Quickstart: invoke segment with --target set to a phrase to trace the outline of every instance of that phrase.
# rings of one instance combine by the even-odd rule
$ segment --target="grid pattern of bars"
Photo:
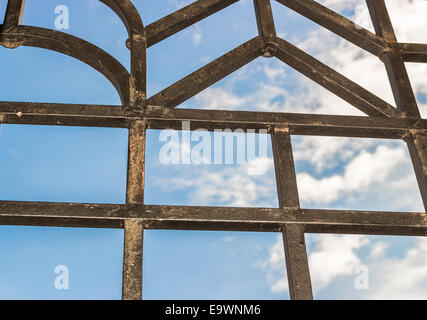
[[[88,105],[74,105],[16,102],[0,102],[0,123],[129,128],[127,199],[124,205],[82,204],[0,201],[0,225],[21,225],[125,228],[123,275],[123,299],[142,299],[142,254],[143,229],[217,230],[282,232],[283,236],[291,299],[312,299],[312,291],[304,237],[305,233],[328,233],[427,236],[427,216],[425,212],[378,212],[300,209],[290,135],[310,135],[401,139],[407,142],[425,208],[427,203],[427,121],[421,118],[404,62],[427,63],[427,44],[403,43],[397,42],[384,0],[367,0],[376,35],[313,0],[276,0],[381,59],[385,65],[396,102],[396,108],[276,35],[270,0],[254,0],[259,35],[229,52],[150,98],[146,98],[146,48],[235,3],[240,0],[199,0],[145,27],[130,0],[99,0],[117,13],[127,28],[129,36],[127,45],[131,53],[131,68],[129,72],[116,60],[101,49],[86,41],[58,31],[20,25],[26,0],[9,0],[3,25],[0,26],[0,44],[7,48],[30,46],[53,50],[76,58],[98,70],[111,81],[119,93],[123,103],[122,107]],[[144,205],[145,138],[147,129],[180,129],[183,120],[192,122],[199,128],[212,129],[267,129],[272,138],[279,202],[279,209],[170,206]],[[369,116],[365,117],[256,112],[175,109],[175,107],[259,56],[277,58],[345,100]]]

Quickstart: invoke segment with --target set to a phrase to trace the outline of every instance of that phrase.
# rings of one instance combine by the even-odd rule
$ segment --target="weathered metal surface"
[[[397,108],[408,115],[410,117],[420,118],[420,114],[405,65],[403,56],[400,50],[394,31],[384,0],[367,0],[367,3],[374,27],[377,35],[383,37],[387,44],[387,49],[384,54],[383,58],[392,90],[396,103]]]
[[[142,282],[143,248],[143,224],[142,220],[134,219],[127,219],[124,223],[124,246],[123,267],[122,296],[123,300],[142,300]]]
[[[142,299],[142,269],[143,229],[217,230],[283,232],[291,299],[312,299],[312,293],[303,233],[330,233],[427,236],[427,217],[425,212],[371,212],[365,211],[301,209],[299,204],[290,135],[309,135],[401,139],[407,142],[425,207],[427,199],[427,121],[421,118],[404,62],[427,62],[427,44],[397,42],[384,0],[367,0],[376,33],[372,33],[340,15],[312,0],[277,0],[282,4],[384,60],[398,109],[394,107],[306,53],[276,35],[270,0],[253,0],[259,35],[148,99],[146,95],[146,49],[197,22],[239,1],[237,0],[199,0],[145,27],[138,12],[130,0],[100,0],[119,16],[128,30],[131,68],[130,73],[115,59],[99,48],[83,40],[61,32],[40,28],[21,25],[25,0],[8,0],[4,25],[0,25],[0,45],[12,49],[22,45],[53,50],[75,58],[93,67],[113,83],[122,100],[122,106],[77,105],[18,102],[0,102],[0,123],[21,124],[83,126],[128,128],[129,133],[127,195],[125,204],[112,205],[0,201],[0,225],[33,225],[62,227],[125,228],[125,243],[123,267],[123,299]],[[145,148],[146,129],[180,129],[184,120],[191,122],[191,129],[267,129],[272,137],[280,208],[239,208],[217,207],[156,206],[144,205]],[[363,117],[283,113],[174,109],[180,104],[260,56],[278,58],[368,115]]]
[[[183,8],[161,19],[154,22],[146,27],[147,35],[147,48],[171,36],[178,32],[215,13],[239,1],[240,0],[198,0]]]
[[[363,49],[379,57],[380,57],[386,48],[384,39],[357,25],[352,21],[342,16],[313,0],[277,0],[277,1],[295,11],[351,42]]]
[[[312,293],[309,268],[304,237],[304,225],[288,224],[283,224],[282,229],[282,234],[285,252],[288,280],[291,300],[313,299]],[[300,207],[295,169],[293,155],[291,138],[289,128],[285,127],[274,127],[271,133],[274,160],[279,204],[279,208],[292,208],[299,209]]]
[[[306,226],[306,232],[317,233],[330,233],[394,235],[427,235],[427,217],[425,212],[389,212],[309,209],[291,208],[243,208],[223,207],[171,206],[133,204],[125,204],[119,205],[37,202],[20,202],[0,201],[0,224],[11,225],[62,226],[75,226],[77,222],[86,224],[98,228],[123,228],[125,219],[143,219],[145,229],[217,230],[242,231],[280,232],[284,224],[302,224]]]

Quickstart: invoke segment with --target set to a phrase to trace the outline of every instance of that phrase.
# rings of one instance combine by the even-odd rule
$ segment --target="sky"
[[[220,232],[146,230],[144,234],[144,299],[289,299],[281,234],[276,233]],[[104,203],[125,203],[127,133],[126,129],[3,125],[0,129],[0,200]],[[120,299],[123,250],[123,230],[0,226],[0,299]],[[424,211],[420,195],[406,146],[402,141],[292,136],[301,207],[307,208],[400,211]],[[318,299],[427,299],[427,243],[426,238],[354,235],[307,235],[306,239],[314,296]],[[163,145],[160,131],[150,130],[147,135],[145,200],[147,204],[233,206],[278,208],[270,140],[267,136],[267,154],[257,160],[267,169],[261,176],[248,174],[252,162],[225,164],[162,164],[160,156]],[[183,108],[287,112],[350,115],[364,115],[356,109],[274,58],[259,58],[179,106]],[[120,100],[112,85],[102,75],[75,59],[42,49],[21,47],[13,50],[0,47],[0,71],[7,76],[0,79],[0,100],[120,105]],[[147,54],[148,97],[152,95],[258,34],[252,1],[242,0],[226,9],[148,49]],[[272,5],[278,34],[393,105],[394,101],[383,65],[378,59],[273,1]],[[97,0],[27,0],[23,24],[55,29],[55,7],[65,5],[69,10],[69,29],[61,30],[94,43],[112,55],[129,70],[129,52],[126,48],[127,31],[114,13]],[[386,1],[399,41],[426,43],[425,23],[427,1]],[[133,0],[146,25],[192,2],[179,0]],[[323,4],[373,31],[364,0],[318,0]],[[406,64],[423,117],[427,116],[427,65]],[[54,286],[61,273],[54,273],[59,265],[68,269],[68,288],[59,290]],[[0,0],[0,24],[6,7],[6,0]]]

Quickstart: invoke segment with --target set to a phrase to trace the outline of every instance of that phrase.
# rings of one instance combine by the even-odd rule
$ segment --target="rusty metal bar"
[[[314,233],[393,235],[427,236],[427,216],[425,212],[384,212],[341,210],[300,209],[290,208],[247,208],[213,207],[163,206],[156,205],[128,204],[117,205],[68,203],[29,202],[0,201],[0,225],[24,225],[64,227],[69,226],[76,226],[98,228],[124,228],[124,221],[128,219],[143,219],[145,229],[209,230],[269,232],[281,232],[284,224],[301,224],[305,226],[305,232]]]
[[[345,39],[375,55],[380,57],[386,49],[384,40],[367,30],[357,25],[352,21],[342,16],[313,0],[277,0],[277,1],[327,29],[335,33]]]
[[[283,224],[282,232],[286,262],[290,296],[292,300],[313,299],[312,293],[311,282],[304,236],[304,225],[287,224]],[[273,149],[279,204],[280,208],[300,209],[297,183],[292,148],[291,137],[289,132],[289,128],[284,127],[280,128],[276,127],[272,130],[271,136]]]
[[[146,102],[150,105],[154,105],[173,108],[177,106],[226,76],[232,73],[261,55],[261,51],[264,45],[262,38],[257,37],[243,44],[181,80],[153,96]]]
[[[417,179],[421,195],[424,205],[425,210],[427,211],[427,136],[426,132],[413,131],[409,138],[406,140],[409,150]]]
[[[124,248],[123,279],[123,300],[138,300],[142,299],[142,278],[143,234],[143,224],[141,220],[127,219],[124,222],[125,235]],[[131,122],[129,130],[127,181],[126,204],[144,204],[145,161],[146,127],[145,121],[137,120]]]
[[[292,300],[312,300],[313,298],[311,282],[305,242],[304,226],[295,224],[285,224],[282,231],[285,254],[290,296]]]
[[[384,57],[384,61],[395,100],[398,109],[405,113],[409,117],[420,118],[420,114],[405,65],[403,56],[400,50],[394,31],[384,0],[367,0],[367,3],[374,27],[377,35],[383,37],[387,44],[388,50],[385,51]]]
[[[147,35],[147,48],[194,24],[223,9],[239,1],[240,0],[198,0],[183,8],[165,17],[154,22],[146,27]]]
[[[139,203],[144,204],[145,165],[146,122],[142,120],[131,121],[129,132],[128,151],[127,186],[126,199],[127,203],[132,204]]]
[[[139,13],[130,0],[99,0],[102,2],[113,10],[120,17],[127,29],[129,38],[126,43],[131,52],[131,70],[128,81],[129,81],[129,93],[128,91],[129,100],[126,105],[131,109],[144,109],[146,101],[146,41],[147,39],[146,32]]]
[[[132,219],[126,219],[124,223],[124,248],[123,269],[122,292],[122,296],[123,300],[142,300],[142,282],[143,248],[143,224],[142,220]]]
[[[320,115],[289,113],[252,112],[240,111],[223,111],[192,109],[174,109],[162,107],[147,107],[145,114],[115,106],[107,106],[60,104],[13,102],[0,102],[0,123],[13,124],[55,125],[129,128],[129,123],[137,120],[146,121],[148,129],[165,129],[170,128],[178,130],[182,130],[182,121],[190,121],[192,129],[205,129],[209,130],[220,129],[269,129],[275,126],[288,126],[292,135],[314,135],[371,138],[403,139],[408,135],[410,130],[418,130],[423,131],[427,130],[427,119],[391,118],[381,118],[350,116]]]
[[[4,24],[6,28],[10,26],[16,26],[21,24],[23,16],[25,5],[25,0],[8,0],[7,5],[6,12],[4,20]]]
[[[427,44],[411,43],[399,43],[400,50],[402,53],[403,57],[406,62],[410,62],[427,63]]]
[[[289,128],[285,127],[274,127],[271,132],[271,136],[273,152],[277,185],[277,191],[279,202],[279,207],[284,208],[300,208],[295,169]]]
[[[277,51],[275,53],[276,57],[325,88],[332,92],[363,112],[370,116],[377,117],[402,117],[401,112],[377,96],[355,83],[336,71],[284,40],[279,38]]]
[[[271,43],[275,43],[276,39],[276,32],[270,0],[254,0],[254,4],[259,35],[263,38],[266,44]],[[270,54],[267,50],[264,54],[265,57],[271,57],[271,52]]]

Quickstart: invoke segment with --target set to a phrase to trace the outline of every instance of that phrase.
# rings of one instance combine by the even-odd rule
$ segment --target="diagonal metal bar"
[[[388,49],[385,53],[384,57],[384,61],[395,100],[398,109],[406,113],[408,117],[420,118],[420,114],[415,97],[404,62],[404,59],[398,45],[394,31],[384,0],[367,0],[367,3],[374,27],[378,36],[380,36],[384,38],[388,45]]]
[[[307,255],[304,237],[304,225],[284,224],[282,231],[286,262],[290,296],[292,300],[313,299]],[[279,204],[280,208],[290,208],[299,209],[300,206],[299,201],[297,183],[289,128],[283,128],[274,127],[271,134],[276,176]]]
[[[183,8],[163,18],[152,23],[146,27],[147,37],[147,48],[175,34],[184,29],[233,4],[240,0],[198,0]]]
[[[236,48],[200,69],[148,99],[148,104],[172,108],[187,100],[211,85],[242,67],[261,55],[262,50],[264,45],[262,37],[256,37]]]
[[[380,117],[388,116],[389,117],[403,117],[401,112],[383,100],[344,76],[283,39],[278,38],[278,47],[275,53],[276,57],[306,76],[343,99],[369,116]]]
[[[313,0],[277,0],[277,1],[331,31],[367,51],[379,57],[382,55],[386,48],[384,41],[382,38],[359,26],[350,20],[342,16]]]
[[[6,10],[6,12],[4,20],[4,24],[7,29],[10,26],[16,26],[21,24],[23,16],[25,5],[25,0],[8,0]]]

